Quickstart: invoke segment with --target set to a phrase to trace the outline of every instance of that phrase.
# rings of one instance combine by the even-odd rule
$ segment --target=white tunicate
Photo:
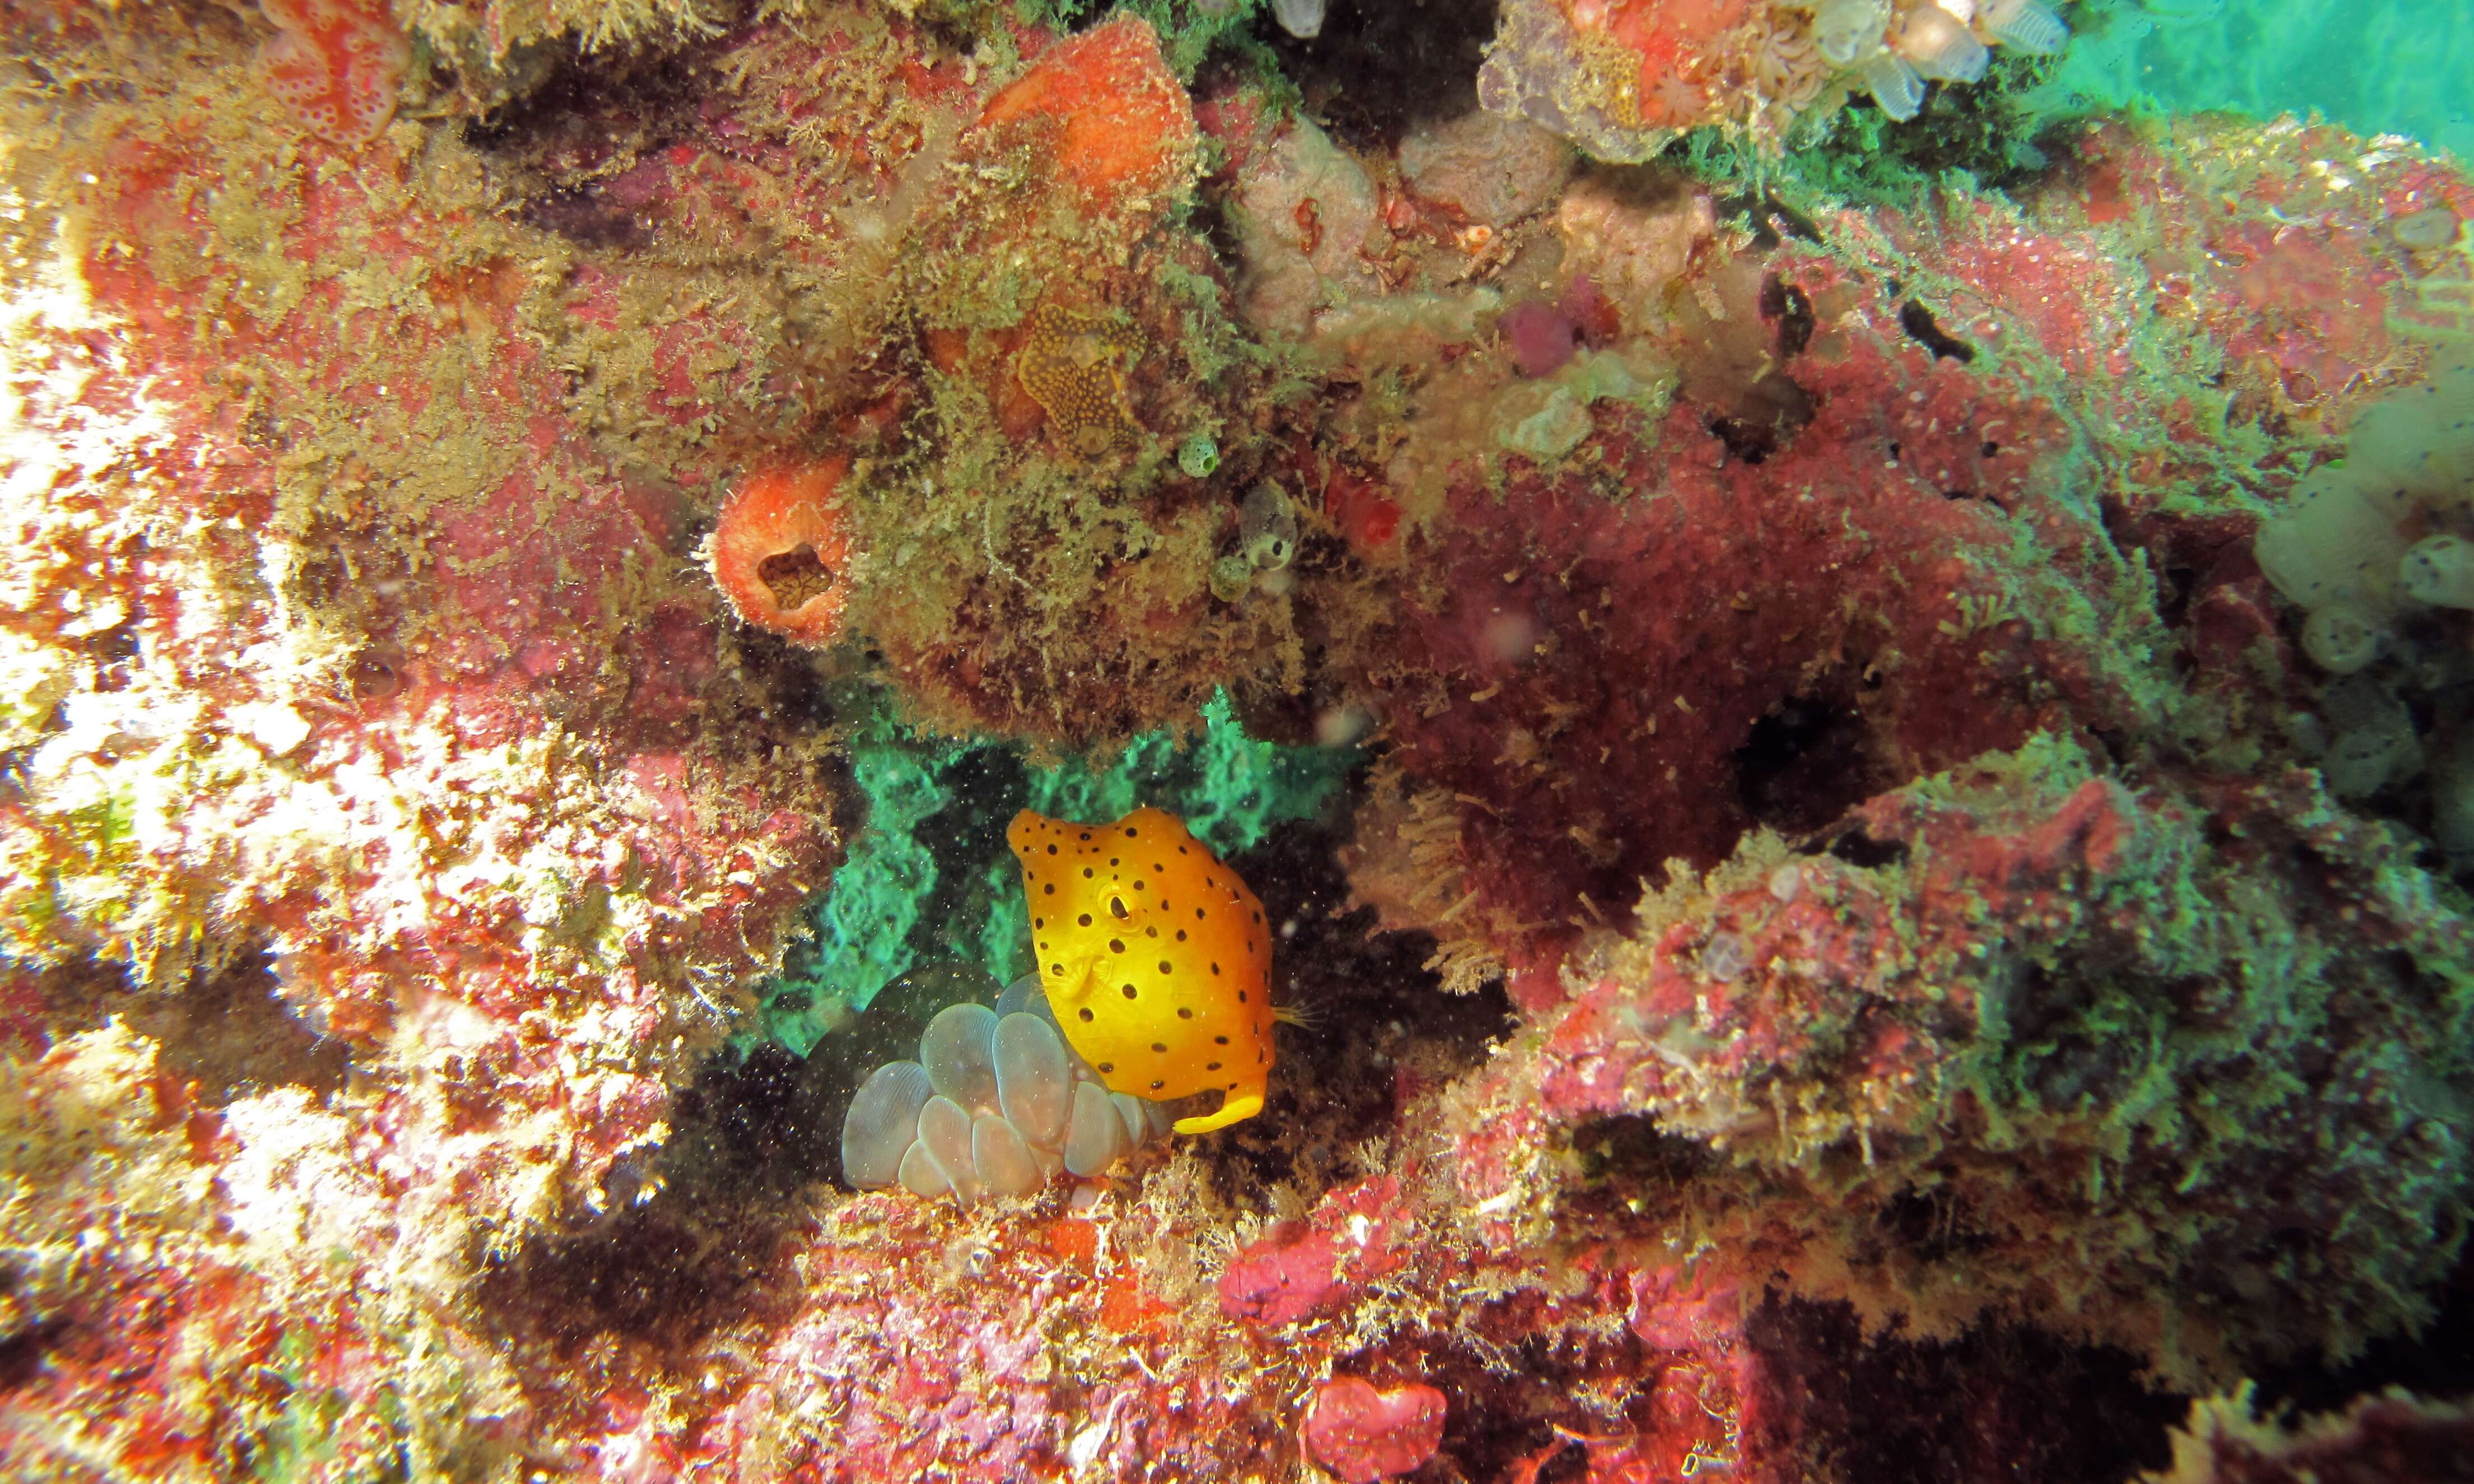
[[[918,1147],[924,1150],[962,1204],[967,1205],[979,1199],[982,1187],[971,1159],[972,1116],[963,1107],[948,1097],[932,1097],[922,1107],[918,1122]]]
[[[2302,647],[2312,662],[2333,674],[2353,674],[2376,661],[2388,637],[2387,626],[2375,617],[2353,603],[2339,601],[2311,611],[2302,627]]]
[[[1749,959],[1740,940],[1732,934],[1713,934],[1703,946],[1700,953],[1700,967],[1709,977],[1721,983],[1727,983],[1740,977],[1750,965]]]
[[[2397,219],[2391,224],[2391,235],[2399,245],[2414,251],[2438,251],[2452,246],[2458,237],[2462,222],[2447,206],[2436,206],[2413,212]]]
[[[2474,441],[2474,426],[2469,426],[2468,419],[2474,419],[2474,366],[2453,366],[2437,371],[2426,383],[2430,408],[2453,442]]]
[[[1768,878],[1768,889],[1773,898],[1782,904],[1792,904],[1800,893],[1803,883],[1802,868],[1793,862],[1777,867]]]
[[[1812,29],[1813,41],[1824,57],[1839,67],[1848,67],[1879,47],[1891,14],[1887,0],[1824,0],[1816,10]]]
[[[1241,551],[1255,568],[1268,571],[1285,568],[1294,556],[1298,537],[1298,527],[1293,504],[1284,491],[1276,484],[1265,480],[1254,485],[1241,503],[1239,531]]]
[[[972,1129],[971,1160],[977,1174],[992,1196],[1022,1197],[1035,1193],[1045,1181],[1045,1173],[1014,1124],[1005,1117],[985,1113],[974,1121]]]
[[[2410,779],[2421,767],[2420,746],[2410,729],[2382,728],[2341,734],[2336,738],[2322,766],[2331,791],[2341,799],[2359,800],[2372,796],[2390,784]]]
[[[2333,735],[2321,766],[2330,791],[2341,799],[2356,800],[2369,797],[2388,786],[2412,778],[2424,764],[2411,712],[2393,690],[2366,676],[2355,676],[2331,686],[2323,695],[2321,709]]]
[[[1097,1176],[1114,1163],[1125,1150],[1125,1127],[1107,1091],[1096,1083],[1080,1082],[1077,1083],[1063,1156],[1066,1170],[1079,1177]]]
[[[886,1188],[898,1181],[904,1156],[915,1139],[918,1112],[934,1092],[925,1069],[919,1062],[904,1060],[882,1065],[862,1083],[846,1113],[841,1141],[841,1157],[845,1180],[856,1189]]]
[[[2432,535],[2414,544],[2400,561],[2400,582],[2406,593],[2417,601],[2450,608],[2474,609],[2474,544],[2452,534]]]
[[[1071,1058],[1060,1034],[1048,1021],[1029,1012],[1007,1014],[998,1021],[994,1038],[994,1061],[1002,1111],[1031,1143],[1061,1144],[1070,1114],[1075,1082]]]
[[[1273,0],[1273,15],[1282,29],[1292,36],[1301,39],[1310,39],[1319,36],[1325,13],[1325,0]]]
[[[2442,848],[2459,861],[2474,856],[2474,729],[2460,734],[2442,752],[2436,766],[2433,787],[2433,832]]]
[[[1925,93],[1924,79],[1903,57],[1884,51],[1878,51],[1863,59],[1856,69],[1866,88],[1885,115],[1895,121],[1910,121],[1921,111]]]
[[[2348,437],[2349,463],[2415,497],[2447,496],[2462,488],[2471,471],[2427,396],[2392,398],[2375,404],[2358,419]]]
[[[2398,564],[2408,546],[2398,527],[2406,510],[2394,500],[2366,487],[2356,474],[2339,465],[2310,474],[2296,486],[2288,507],[2262,523],[2254,539],[2254,555],[2264,574],[2288,599],[2314,609],[2342,599],[2383,608],[2391,606]]]
[[[1900,31],[1897,49],[1920,76],[1928,79],[1964,84],[1979,82],[1989,65],[1989,52],[1963,24],[1937,7],[1925,6],[1911,12]]]
[[[950,1099],[966,1109],[981,1110],[998,1106],[998,1085],[993,1055],[993,1035],[999,1020],[995,1012],[982,1005],[965,1004],[947,1007],[931,1020],[920,1040],[920,1058],[936,1092]]]
[[[2038,0],[1986,0],[1977,19],[1996,43],[2009,50],[2031,55],[2055,55],[2067,48],[2070,31],[2056,13]]]

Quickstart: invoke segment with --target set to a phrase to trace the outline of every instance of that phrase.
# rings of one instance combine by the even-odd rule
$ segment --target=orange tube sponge
[[[851,546],[837,490],[850,466],[846,455],[814,464],[759,472],[745,478],[723,505],[716,526],[703,545],[701,556],[714,581],[744,621],[785,634],[804,645],[824,646],[837,638],[849,590],[847,568]]]

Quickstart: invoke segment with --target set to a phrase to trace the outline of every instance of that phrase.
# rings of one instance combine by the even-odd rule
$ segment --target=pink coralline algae
[[[1302,1427],[1306,1446],[1318,1463],[1347,1484],[1362,1484],[1410,1473],[1432,1457],[1441,1441],[1448,1405],[1443,1395],[1431,1386],[1416,1383],[1382,1390],[1363,1379],[1347,1375],[1324,1383],[1317,1389]]]

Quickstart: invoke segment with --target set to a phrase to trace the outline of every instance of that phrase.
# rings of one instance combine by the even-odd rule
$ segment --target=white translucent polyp
[[[1126,1147],[1126,1129],[1107,1092],[1096,1083],[1078,1083],[1063,1156],[1066,1169],[1079,1178],[1097,1175],[1115,1162]]]
[[[1001,1107],[1006,1115],[1031,1143],[1061,1144],[1072,1107],[1074,1081],[1071,1058],[1064,1042],[1055,1028],[1037,1015],[1018,1012],[1005,1016],[998,1022],[994,1040],[994,1058]]]
[[[1877,52],[1863,61],[1856,70],[1883,113],[1897,122],[1914,118],[1921,109],[1924,97],[1924,80],[1904,59],[1887,52]]]
[[[2037,0],[1987,0],[1977,17],[1987,33],[2003,48],[2030,55],[2055,55],[2066,49],[2070,32],[2055,12]]]
[[[1027,1143],[1009,1121],[996,1114],[984,1114],[975,1120],[972,1129],[971,1162],[991,1195],[1019,1198],[1035,1193],[1045,1181],[1045,1175]]]
[[[920,1041],[920,1058],[935,1090],[967,1109],[980,1110],[995,1107],[999,1096],[993,1055],[993,1037],[999,1019],[993,1010],[974,1003],[947,1007],[931,1020]]]
[[[968,1205],[982,1195],[982,1186],[971,1159],[972,1117],[961,1106],[945,1096],[932,1097],[922,1108],[918,1119],[918,1147],[924,1150],[962,1204]]]
[[[841,1152],[844,1176],[856,1189],[887,1188],[898,1181],[904,1157],[916,1139],[918,1112],[934,1092],[923,1065],[905,1059],[880,1066],[860,1088],[846,1116],[842,1135]]]
[[[1857,60],[1878,48],[1890,16],[1886,0],[1824,0],[1814,12],[1813,35],[1814,44],[1831,62],[1841,67],[1852,66]]]
[[[1989,51],[1957,20],[1937,7],[1927,6],[1911,12],[1901,31],[1898,51],[1923,78],[1964,84],[1980,81],[1989,63]]]
[[[1174,1121],[1165,1105],[1108,1090],[1061,1034],[1035,975],[1007,986],[994,1010],[975,1005],[952,1006],[933,1018],[921,1038],[921,1059],[883,1065],[863,1083],[844,1117],[842,1147],[844,1177],[858,1189],[882,1189],[897,1184],[926,1199],[950,1194],[965,1207],[983,1197],[1029,1197],[1064,1170],[1085,1179],[1102,1175],[1129,1153],[1170,1133]]]

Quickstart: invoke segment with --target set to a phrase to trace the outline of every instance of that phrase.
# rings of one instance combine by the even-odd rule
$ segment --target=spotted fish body
[[[1160,1102],[1218,1090],[1224,1099],[1216,1112],[1177,1120],[1176,1131],[1194,1134],[1228,1126],[1260,1111],[1273,1056],[1269,928],[1257,897],[1171,815],[1143,807],[1107,825],[1060,822],[1025,810],[1012,821],[1007,839],[1022,864],[1042,985],[1067,1039],[1111,1089]]]

